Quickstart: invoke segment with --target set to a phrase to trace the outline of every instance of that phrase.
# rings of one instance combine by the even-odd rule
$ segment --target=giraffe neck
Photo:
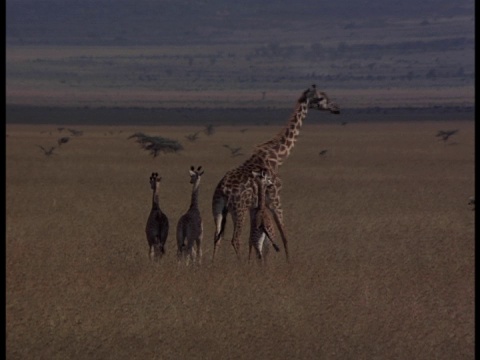
[[[157,209],[159,209],[159,192],[157,187],[153,192],[152,201],[152,208]]]
[[[301,97],[298,101],[294,112],[290,118],[286,126],[271,140],[263,144],[258,146],[256,154],[264,159],[264,163],[275,170],[279,167],[290,154],[296,142],[303,122],[308,112],[308,99],[305,97]]]
[[[192,191],[190,208],[198,208],[198,201],[199,185],[199,181],[196,181],[193,186]]]

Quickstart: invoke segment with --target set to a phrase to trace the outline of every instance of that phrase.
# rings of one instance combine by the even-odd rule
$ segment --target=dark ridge
[[[292,108],[214,108],[210,109],[198,108],[102,108],[42,107],[11,105],[6,105],[6,124],[47,124],[70,125],[196,125],[200,124],[225,125],[272,125],[281,124],[287,121],[293,110]],[[310,111],[307,122],[319,124],[324,123],[331,123],[377,121],[381,122],[392,121],[415,121],[474,120],[475,110],[474,106],[461,107],[457,106],[446,107],[436,106],[421,108],[383,108],[377,107],[356,109],[352,108],[342,109],[340,115],[334,115],[323,112]]]

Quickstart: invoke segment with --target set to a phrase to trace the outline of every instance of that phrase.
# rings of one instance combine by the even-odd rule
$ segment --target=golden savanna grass
[[[195,143],[184,138],[202,127],[102,127],[72,126],[85,134],[61,146],[57,154],[47,158],[35,145],[52,146],[61,135],[55,126],[6,125],[6,355],[8,359],[356,359],[474,359],[474,211],[466,204],[474,191],[474,122],[417,122],[329,124],[310,123],[307,119],[295,148],[280,170],[283,183],[282,199],[290,243],[291,264],[286,264],[283,251],[271,254],[266,268],[247,263],[247,229],[243,233],[242,261],[237,261],[230,243],[232,224],[230,219],[214,265],[211,261],[214,229],[210,206],[213,190],[225,172],[241,163],[254,145],[269,139],[280,130],[275,126],[250,127],[243,134],[238,127],[219,127],[213,136],[202,134]],[[177,220],[189,207],[191,188],[188,171],[190,165],[205,167],[199,195],[204,224],[204,265],[198,268],[177,267],[175,229]],[[166,255],[159,265],[150,263],[144,228],[151,207],[150,173],[156,171],[162,176],[161,206],[171,221]],[[137,131],[177,139],[185,145],[185,151],[153,158],[127,137]],[[434,137],[438,130],[461,129],[445,143]],[[223,144],[243,147],[244,157],[231,157]]]

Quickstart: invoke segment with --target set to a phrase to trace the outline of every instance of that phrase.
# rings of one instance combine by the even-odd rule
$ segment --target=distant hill
[[[196,108],[192,109],[184,108],[167,109],[163,108],[84,108],[11,106],[6,105],[6,124],[53,124],[74,126],[75,125],[204,125],[212,124],[217,125],[241,126],[250,125],[273,125],[278,126],[287,122],[294,108],[242,108],[222,108],[206,109]],[[475,115],[475,107],[431,107],[427,108],[368,108],[358,109],[350,108],[342,109],[340,116],[320,112],[310,111],[307,124],[335,124],[342,125],[359,122],[418,121],[474,121]]]

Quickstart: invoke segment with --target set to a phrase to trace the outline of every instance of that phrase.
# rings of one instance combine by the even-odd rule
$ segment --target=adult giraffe
[[[272,178],[273,186],[269,187],[267,195],[268,204],[281,235],[285,251],[287,261],[289,260],[288,245],[283,222],[283,217],[280,199],[281,181],[278,175],[278,168],[289,155],[296,141],[303,122],[310,108],[327,111],[336,114],[340,113],[339,108],[335,103],[331,102],[326,94],[318,90],[315,85],[303,91],[296,103],[295,109],[286,126],[272,139],[262,144],[256,146],[250,158],[238,167],[228,171],[221,180],[215,189],[212,202],[212,210],[215,223],[214,248],[212,260],[214,260],[216,251],[225,229],[226,217],[230,212],[234,225],[232,243],[238,258],[240,246],[240,238],[246,217],[252,207],[257,206],[257,186],[252,174],[266,169]]]

